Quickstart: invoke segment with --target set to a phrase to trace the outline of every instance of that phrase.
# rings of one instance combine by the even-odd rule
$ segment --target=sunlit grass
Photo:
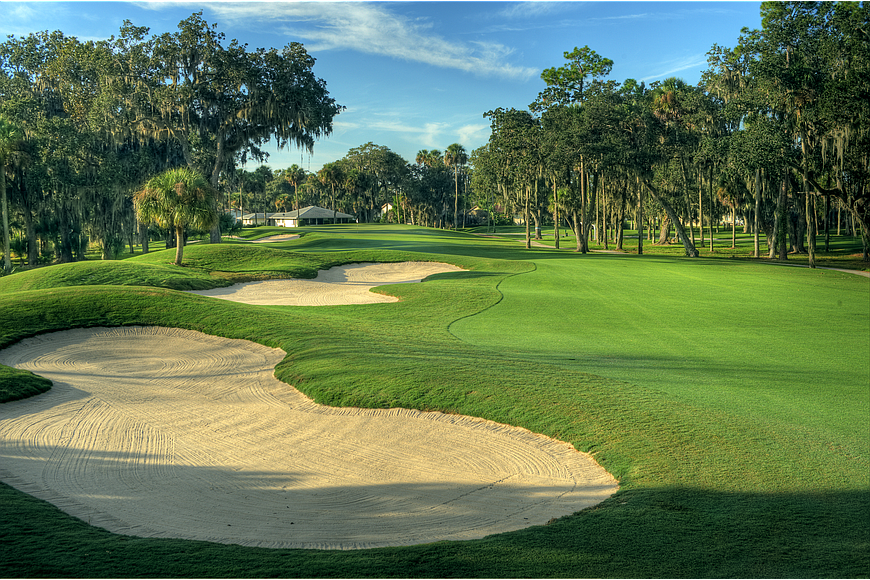
[[[374,407],[401,406],[467,414],[516,425],[570,442],[594,456],[622,482],[619,494],[599,506],[543,526],[474,541],[348,552],[255,549],[198,542],[128,538],[90,527],[25,494],[0,485],[0,530],[7,552],[0,564],[4,576],[317,577],[507,577],[861,577],[870,569],[870,469],[867,403],[870,397],[870,281],[839,272],[772,267],[745,260],[685,260],[662,255],[585,255],[539,248],[526,251],[516,237],[499,239],[422,228],[350,225],[303,228],[304,238],[279,244],[192,245],[185,253],[186,266],[172,271],[179,286],[201,280],[228,280],[261,274],[307,276],[320,267],[344,261],[438,260],[458,264],[469,271],[434,275],[424,284],[393,285],[379,290],[401,297],[398,303],[334,307],[256,307],[145,286],[75,286],[46,267],[40,286],[14,292],[0,285],[0,345],[48,330],[97,325],[150,324],[180,327],[281,347],[289,353],[275,374],[324,404]],[[133,267],[114,282],[145,284],[148,268],[165,268],[172,250],[124,261]]]

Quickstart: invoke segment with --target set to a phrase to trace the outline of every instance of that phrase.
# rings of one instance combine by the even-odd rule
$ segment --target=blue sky
[[[125,18],[156,33],[175,32],[179,21],[198,11],[228,37],[248,43],[250,47],[282,47],[292,41],[301,42],[317,60],[314,69],[338,103],[348,108],[335,119],[333,135],[316,142],[313,156],[295,149],[270,149],[269,165],[276,170],[296,163],[311,171],[344,156],[348,150],[370,141],[388,147],[412,163],[419,149],[443,149],[459,141],[469,152],[487,142],[490,127],[482,113],[498,107],[525,109],[545,86],[539,76],[544,68],[565,64],[563,53],[585,45],[615,62],[610,78],[619,81],[632,78],[649,82],[675,75],[695,85],[706,66],[706,52],[715,44],[734,47],[742,27],[760,28],[759,2],[199,2],[4,2],[0,2],[0,34],[21,36],[38,30],[58,30],[82,40],[104,39],[117,32]]]

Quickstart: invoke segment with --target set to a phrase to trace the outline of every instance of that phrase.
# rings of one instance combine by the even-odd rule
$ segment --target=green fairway
[[[471,541],[357,551],[271,550],[190,541],[145,539],[112,534],[65,515],[52,505],[0,484],[0,535],[5,549],[0,568],[3,577],[789,577],[866,577],[870,562],[870,279],[840,272],[779,267],[748,260],[575,253],[538,248],[524,250],[522,241],[412,227],[354,225],[302,228],[303,238],[272,244],[193,245],[185,251],[185,267],[171,266],[173,250],[92,266],[77,264],[49,267],[0,279],[0,347],[41,332],[85,326],[147,324],[187,328],[282,348],[288,353],[275,375],[322,403],[341,406],[406,407],[471,415],[518,426],[566,441],[590,453],[621,482],[620,492],[602,504],[546,525]],[[423,283],[378,288],[401,299],[397,303],[330,307],[257,307],[182,293],[176,290],[271,277],[313,277],[318,269],[357,261],[443,260],[469,270],[434,275]],[[0,396],[10,399],[44,389],[38,379],[0,366]]]
[[[870,321],[869,280],[852,274],[828,271],[793,270],[758,264],[627,256],[609,256],[598,254],[581,259],[535,260],[536,271],[505,280],[499,287],[505,298],[495,308],[452,324],[451,331],[462,340],[522,356],[531,356],[556,364],[573,364],[588,372],[651,387],[691,403],[811,428],[828,438],[848,438],[858,452],[870,427],[870,403],[867,380],[870,375]]]

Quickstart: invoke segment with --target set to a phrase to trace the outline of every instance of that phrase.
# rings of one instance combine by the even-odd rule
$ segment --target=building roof
[[[269,214],[269,219],[331,219],[334,217],[344,219],[355,219],[355,217],[346,213],[338,212],[328,209],[315,206],[309,206],[296,211]]]

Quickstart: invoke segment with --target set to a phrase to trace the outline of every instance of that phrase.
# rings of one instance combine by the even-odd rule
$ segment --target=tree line
[[[316,139],[331,134],[334,117],[344,108],[329,96],[325,82],[313,73],[314,60],[299,43],[291,43],[281,49],[250,49],[234,40],[225,44],[223,34],[203,19],[200,11],[178,24],[178,32],[149,35],[149,30],[126,21],[117,35],[103,41],[80,41],[59,31],[33,33],[21,38],[10,36],[0,47],[0,149],[5,268],[8,272],[10,249],[32,265],[53,259],[65,263],[82,257],[90,241],[100,246],[103,258],[111,258],[136,239],[147,249],[148,228],[136,222],[133,193],[155,174],[183,166],[204,175],[213,189],[220,190],[221,179],[249,160],[264,161],[268,155],[261,148],[272,139],[281,147],[290,144],[310,152]],[[218,223],[209,230],[211,241],[221,241]],[[172,246],[174,228],[170,227],[167,243]],[[20,234],[10,241],[12,228]]]
[[[299,209],[311,205],[318,205],[357,216],[362,223],[380,220],[434,227],[464,227],[472,199],[468,189],[468,155],[463,145],[454,142],[444,150],[419,150],[414,163],[410,163],[387,147],[370,142],[350,150],[343,158],[325,164],[317,172],[310,172],[295,164],[285,169],[272,170],[268,165],[262,165],[251,171],[240,168],[226,178],[229,206],[245,214],[262,214]]]
[[[835,221],[843,220],[863,237],[865,261],[870,261],[870,191],[867,186],[870,165],[870,10],[865,3],[768,2],[761,5],[762,30],[743,29],[736,48],[713,46],[708,55],[709,67],[696,87],[674,77],[648,85],[629,79],[620,83],[607,78],[614,63],[586,46],[563,54],[568,63],[542,72],[546,87],[527,110],[497,108],[486,113],[493,129],[488,144],[474,152],[474,187],[495,190],[524,215],[530,244],[529,224],[555,223],[557,248],[560,222],[575,230],[578,251],[587,252],[591,232],[622,247],[624,222],[631,216],[639,231],[638,252],[643,253],[643,228],[659,224],[659,244],[675,238],[692,258],[707,235],[712,248],[712,224],[725,212],[731,214],[732,229],[742,220],[746,232],[754,233],[754,256],[762,256],[761,237],[766,241],[768,257],[786,259],[789,252],[808,254],[810,266],[814,266],[817,236],[824,230],[826,246]]]
[[[0,181],[5,235],[18,233],[6,246],[30,264],[81,259],[89,241],[98,244],[104,258],[113,258],[126,244],[146,247],[150,236],[164,236],[170,248],[178,237],[173,223],[157,228],[138,223],[132,197],[150,177],[169,169],[187,167],[205,176],[219,208],[262,214],[320,205],[357,216],[360,221],[386,220],[435,227],[465,227],[473,205],[489,217],[519,216],[527,227],[526,244],[551,225],[558,248],[562,226],[574,230],[577,251],[588,252],[590,238],[622,249],[627,225],[637,231],[639,254],[645,238],[682,244],[687,256],[698,256],[698,248],[714,243],[713,226],[726,217],[735,236],[737,223],[754,236],[755,254],[784,259],[791,253],[805,253],[814,266],[817,238],[823,231],[826,246],[834,229],[863,236],[865,261],[870,259],[870,192],[867,188],[870,148],[870,8],[858,3],[778,2],[761,4],[762,30],[743,29],[735,48],[712,46],[701,82],[695,87],[677,78],[651,83],[609,80],[613,62],[586,46],[564,54],[567,63],[542,71],[546,87],[526,110],[497,108],[483,114],[492,123],[489,143],[469,153],[457,142],[442,150],[420,150],[411,163],[386,147],[369,142],[311,173],[297,165],[274,171],[265,164],[250,172],[241,166],[268,160],[262,146],[270,139],[311,151],[317,138],[331,134],[333,118],[342,111],[312,70],[315,61],[298,42],[278,50],[250,49],[234,40],[224,47],[224,37],[198,13],[180,23],[178,32],[152,35],[126,21],[117,38],[85,43],[57,32],[9,38],[0,48]],[[221,221],[209,229],[212,242],[220,241]]]

